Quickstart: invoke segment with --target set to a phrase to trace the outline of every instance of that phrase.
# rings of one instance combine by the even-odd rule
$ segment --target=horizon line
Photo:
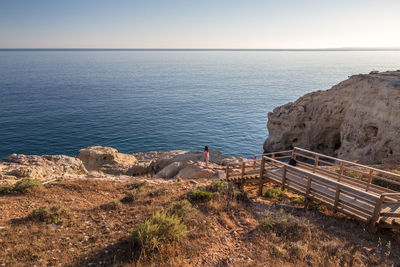
[[[400,47],[341,47],[339,48],[0,48],[0,51],[400,51]]]

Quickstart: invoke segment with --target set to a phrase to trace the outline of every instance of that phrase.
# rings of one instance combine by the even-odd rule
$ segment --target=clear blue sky
[[[145,0],[141,1],[115,0],[0,0],[0,48],[317,48],[340,47],[400,47],[400,0],[273,0]]]

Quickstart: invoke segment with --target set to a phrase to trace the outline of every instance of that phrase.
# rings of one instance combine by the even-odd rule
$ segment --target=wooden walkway
[[[367,222],[373,231],[376,227],[393,228],[400,228],[400,193],[392,188],[400,188],[400,175],[359,164],[339,159],[299,148],[295,148],[292,150],[260,155],[256,155],[253,162],[249,165],[244,163],[240,166],[227,166],[225,180],[241,185],[248,183],[259,183],[259,195],[261,195],[264,182],[271,181],[278,184],[284,189],[290,189],[306,197],[306,206],[311,199],[320,201],[325,205],[363,222]],[[296,159],[296,167],[288,164],[289,159]]]

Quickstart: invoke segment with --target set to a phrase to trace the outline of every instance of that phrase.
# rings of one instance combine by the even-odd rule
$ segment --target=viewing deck
[[[226,166],[226,180],[241,185],[246,183],[255,182],[259,184],[259,194],[261,195],[264,182],[271,181],[279,185],[284,189],[290,189],[306,197],[306,207],[311,199],[320,201],[325,205],[337,211],[341,212],[358,220],[369,224],[371,231],[377,227],[388,228],[400,228],[400,192],[395,190],[400,190],[400,175],[352,162],[317,153],[296,147],[292,150],[277,152],[254,156],[254,161],[247,165],[243,162],[241,166]],[[287,163],[293,158],[296,162],[296,167]]]

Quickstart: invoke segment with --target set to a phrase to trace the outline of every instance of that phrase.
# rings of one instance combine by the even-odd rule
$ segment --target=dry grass
[[[257,186],[246,186],[245,191],[249,193],[250,201],[239,200],[233,192],[243,192],[234,187],[221,183],[203,187],[204,191],[213,194],[211,200],[190,203],[186,198],[189,191],[194,188],[187,182],[158,185],[149,183],[138,187],[146,188],[145,192],[155,192],[164,188],[168,188],[168,193],[155,196],[149,193],[138,195],[134,202],[121,202],[121,208],[111,209],[99,209],[100,205],[124,198],[127,190],[137,189],[138,183],[130,183],[93,180],[64,181],[43,186],[41,190],[21,195],[16,194],[0,196],[0,228],[0,245],[0,263],[9,266],[46,265],[89,266],[199,266],[263,266],[272,264],[276,266],[389,266],[399,262],[400,248],[400,237],[397,232],[383,231],[373,234],[364,230],[363,226],[343,215],[324,210],[313,209],[305,211],[301,209],[279,210],[269,204],[269,199],[256,197]],[[32,211],[44,206],[61,206],[68,207],[68,219],[58,226],[26,219]],[[133,231],[137,233],[147,233],[157,237],[157,246],[144,240],[142,243],[157,249],[148,249],[146,253],[139,253],[138,247],[133,246],[131,241],[141,239],[131,237]],[[281,200],[290,202],[294,198],[299,197],[288,192],[289,197]],[[265,215],[269,210],[268,220]],[[265,222],[266,228],[260,227]]]

